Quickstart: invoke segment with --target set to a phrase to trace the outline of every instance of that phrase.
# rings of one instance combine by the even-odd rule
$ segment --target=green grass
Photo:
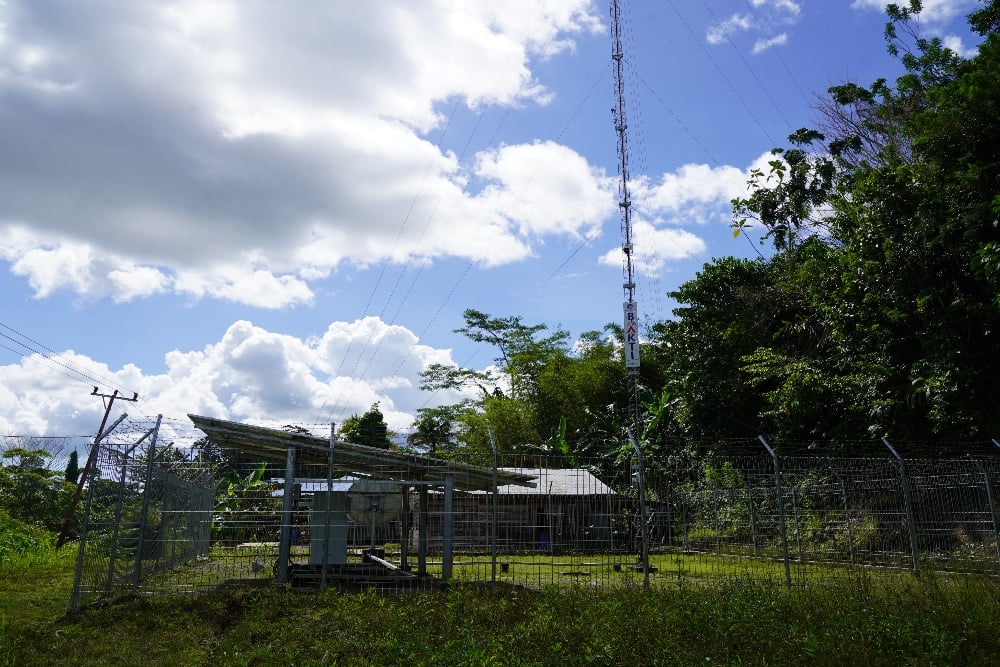
[[[657,573],[654,586],[644,589],[638,576],[621,573],[623,584],[615,587],[573,586],[535,589],[501,584],[494,593],[488,587],[455,585],[450,591],[395,594],[285,593],[269,589],[222,591],[185,596],[126,596],[96,604],[63,617],[72,581],[73,549],[67,549],[45,562],[4,570],[0,593],[0,665],[571,665],[811,665],[992,664],[1000,653],[1000,584],[982,577],[889,576],[853,571],[838,579],[823,579],[823,584],[786,586],[743,577],[699,578],[693,569]],[[567,567],[585,568],[583,560],[565,560]],[[664,553],[653,560],[674,558],[683,567],[684,560]]]
[[[632,567],[637,563],[635,555],[581,554],[518,554],[498,556],[497,582],[540,588],[550,585],[581,583],[604,586],[633,586],[642,582],[643,572]],[[656,587],[675,586],[680,579],[692,583],[700,581],[708,583],[735,578],[783,583],[787,580],[783,560],[776,558],[758,558],[687,552],[661,552],[650,554],[649,561],[651,566],[650,585]],[[861,568],[857,566],[840,566],[828,563],[801,563],[792,560],[789,573],[793,582],[800,583],[856,578]],[[492,565],[489,556],[457,555],[454,559],[453,578],[458,581],[491,581]],[[441,573],[441,563],[438,558],[428,562],[427,572],[438,577]],[[910,576],[907,570],[884,570],[879,571],[879,577]],[[501,564],[507,564],[506,572],[501,571]]]
[[[267,586],[272,581],[279,550],[276,543],[257,543],[226,547],[214,546],[208,555],[156,572],[151,561],[144,564],[142,592],[194,592],[218,587]],[[635,570],[635,554],[590,553],[586,554],[529,552],[513,554],[498,554],[496,579],[503,583],[538,588],[554,585],[628,586],[642,580],[642,572]],[[783,583],[786,579],[785,565],[777,553],[734,551],[728,555],[660,548],[650,554],[651,585],[659,587],[675,585],[678,580],[714,582],[721,579],[742,578]],[[787,574],[795,584],[813,583],[854,577],[866,566],[828,562],[799,562],[793,554]],[[452,576],[455,581],[490,582],[493,575],[489,554],[458,553],[454,556]],[[909,562],[901,560],[897,568],[884,567],[868,570],[883,576],[907,576]],[[308,546],[292,546],[292,558],[299,566],[309,563]],[[442,570],[440,553],[427,559],[427,573],[440,578]],[[108,564],[97,560],[96,569],[88,566],[83,573],[99,579],[105,575]],[[362,563],[361,549],[348,553],[349,563]],[[398,551],[387,550],[387,559],[396,562],[401,558]],[[923,569],[929,573],[936,563],[924,558]],[[408,563],[414,570],[417,566],[417,556],[410,552]]]

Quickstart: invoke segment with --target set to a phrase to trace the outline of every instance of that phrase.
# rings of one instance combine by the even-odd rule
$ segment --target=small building
[[[624,498],[586,469],[500,468],[497,474],[534,478],[534,487],[498,483],[496,505],[497,549],[503,552],[609,552],[615,550],[619,525],[623,516]],[[490,490],[474,490],[454,496],[454,537],[456,549],[467,552],[481,551],[491,545],[493,525],[493,497]],[[439,517],[443,499],[439,493],[432,493],[428,502],[432,521],[429,526],[429,538],[431,545],[442,540],[442,526],[432,519]],[[417,539],[417,533],[410,532],[411,543]]]

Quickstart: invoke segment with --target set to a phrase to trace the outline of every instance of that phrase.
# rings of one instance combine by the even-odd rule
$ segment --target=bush
[[[54,552],[54,535],[44,529],[30,525],[10,516],[4,511],[0,509],[0,573],[27,564],[48,561]]]

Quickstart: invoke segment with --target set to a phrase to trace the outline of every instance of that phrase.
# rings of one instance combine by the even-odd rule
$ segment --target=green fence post
[[[781,481],[781,476],[779,458],[776,452],[770,446],[761,434],[758,438],[772,458],[774,469],[776,496],[776,502],[779,514],[780,534],[786,583],[787,587],[791,587],[791,581],[786,524],[784,510],[784,502]]]
[[[998,527],[998,521],[992,493],[992,488],[990,475],[985,463],[980,463],[983,472],[987,494],[992,524],[994,532],[995,545],[997,553],[998,562],[1000,562],[1000,527]],[[1000,443],[995,439],[991,440],[995,446],[1000,448]]]
[[[444,477],[443,539],[442,552],[442,581],[448,582],[452,576],[453,562],[454,502],[454,474],[448,472]]]
[[[156,424],[153,430],[147,455],[146,472],[143,484],[143,498],[140,515],[139,533],[137,543],[133,576],[133,591],[137,591],[141,579],[142,559],[145,548],[145,533],[149,503],[149,496],[151,489],[151,477],[157,437],[162,418],[162,413],[157,418]]]
[[[638,486],[640,509],[641,553],[641,565],[644,575],[644,586],[649,587],[649,574],[650,570],[648,558],[648,538],[644,480],[643,459],[641,450],[629,429],[628,434],[631,445],[637,457],[638,475]]]
[[[294,444],[288,444],[286,455],[285,478],[284,482],[279,540],[278,569],[276,584],[279,588],[284,588],[289,579],[289,568],[291,533],[294,482],[296,473],[295,467],[296,461],[296,448]]]
[[[332,521],[333,475],[335,458],[336,424],[331,421],[327,467],[326,505],[325,509],[323,548],[321,580],[321,590],[326,590],[328,583],[328,566]]]
[[[885,437],[881,437],[882,441],[896,459],[899,467],[905,508],[907,519],[913,571],[915,576],[919,576],[920,572],[919,555],[910,486],[904,461],[900,454],[896,451]]]

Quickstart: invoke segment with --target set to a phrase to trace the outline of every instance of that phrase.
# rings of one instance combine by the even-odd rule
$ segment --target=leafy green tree
[[[490,462],[492,454],[488,430],[492,429],[498,449],[503,454],[549,454],[570,459],[592,419],[588,410],[592,405],[623,404],[627,389],[619,346],[605,333],[594,331],[585,332],[571,345],[570,333],[558,328],[551,331],[543,324],[527,325],[518,316],[496,317],[470,308],[465,313],[466,326],[457,330],[476,342],[489,343],[497,350],[495,361],[502,378],[468,369],[435,365],[421,373],[421,388],[429,391],[476,389],[481,396],[450,407],[455,445],[449,456],[477,462]]]
[[[217,495],[212,527],[214,539],[230,545],[246,541],[273,539],[272,528],[272,519],[281,502],[274,493],[279,487],[269,472],[267,463],[261,463],[245,476],[239,474],[220,487]]]
[[[748,186],[753,192],[749,198],[734,198],[734,227],[737,234],[754,219],[768,230],[764,238],[770,238],[777,250],[793,250],[803,230],[812,236],[827,226],[820,209],[827,202],[835,181],[836,165],[832,159],[823,155],[811,155],[804,147],[825,137],[815,130],[801,129],[789,136],[794,148],[776,148],[771,151],[775,158],[769,161],[767,173],[761,169],[752,169]]]
[[[751,388],[741,372],[744,357],[768,341],[784,319],[785,299],[776,293],[769,267],[765,262],[724,258],[704,266],[694,279],[684,283],[670,295],[678,304],[674,311],[675,320],[655,324],[651,329],[652,343],[662,357],[666,368],[666,389],[677,398],[673,416],[680,431],[687,438],[713,440],[757,434],[761,426],[759,415],[763,406],[759,393]]]
[[[236,483],[243,478],[237,460],[228,453],[208,436],[204,436],[192,443],[192,459],[208,464],[219,483],[221,489],[225,484]]]
[[[429,456],[436,456],[440,450],[450,449],[453,443],[456,414],[462,407],[458,406],[445,406],[430,408],[422,408],[417,410],[417,417],[413,424],[414,431],[407,438],[408,445],[424,450]]]
[[[481,372],[438,363],[433,363],[420,372],[420,389],[433,392],[445,390],[461,391],[472,388],[476,389],[484,396],[489,395],[491,388],[497,387],[497,378],[490,372]]]
[[[906,72],[891,85],[881,78],[867,88],[854,83],[831,87],[831,100],[821,107],[825,132],[801,130],[789,137],[794,148],[777,151],[770,173],[753,175],[751,195],[734,201],[734,225],[762,224],[782,253],[768,261],[771,284],[789,297],[780,326],[768,328],[758,347],[743,358],[742,372],[766,403],[759,412],[762,426],[790,436],[864,434],[912,438],[993,434],[1000,425],[1000,402],[995,334],[1000,323],[1000,230],[997,188],[1000,172],[995,148],[1000,140],[1000,48],[996,31],[997,2],[993,0],[969,17],[971,26],[985,37],[977,56],[965,60],[945,47],[939,38],[924,39],[916,28],[921,2],[889,7],[886,32],[890,53],[898,56]]]
[[[467,309],[464,313],[466,326],[456,330],[476,342],[492,344],[497,350],[499,355],[495,361],[508,378],[511,397],[518,398],[531,391],[537,384],[537,376],[550,354],[565,347],[569,337],[568,332],[558,329],[547,336],[539,337],[547,328],[545,324],[529,325],[523,324],[520,317],[494,317],[473,309]]]
[[[572,348],[561,348],[552,352],[539,372],[536,387],[530,398],[536,412],[536,429],[557,450],[562,450],[565,444],[575,450],[581,434],[592,419],[588,411],[590,407],[626,403],[628,388],[619,346],[603,332],[589,331],[582,333]]]
[[[78,460],[78,454],[75,449],[70,452],[65,472],[65,478],[68,483],[76,484],[79,478],[80,470]]]
[[[341,437],[351,443],[386,449],[391,448],[392,442],[389,436],[389,429],[379,408],[379,403],[375,402],[361,417],[355,414],[346,419],[340,430]]]
[[[43,527],[51,531],[58,531],[68,510],[75,488],[59,471],[48,470],[47,464],[51,456],[47,450],[36,448],[14,447],[3,453],[4,462],[0,469],[0,508],[6,511],[11,517],[32,525]]]

